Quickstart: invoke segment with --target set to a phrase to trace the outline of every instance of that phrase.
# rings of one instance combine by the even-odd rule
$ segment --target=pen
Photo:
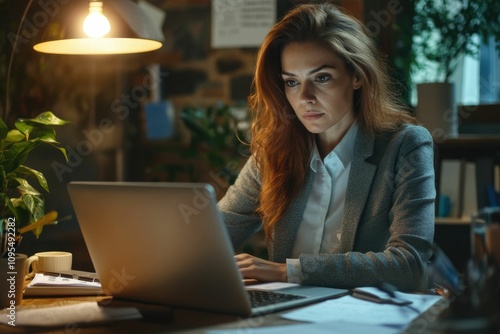
[[[352,295],[354,297],[374,302],[382,304],[391,304],[401,306],[406,306],[412,304],[412,301],[406,300],[401,299],[394,296],[395,297],[387,298],[383,298],[369,292],[368,292],[361,290],[353,290]]]

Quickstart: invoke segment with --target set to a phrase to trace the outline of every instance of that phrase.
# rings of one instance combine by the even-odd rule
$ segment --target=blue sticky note
[[[145,110],[146,126],[147,139],[154,140],[158,140],[171,138],[174,133],[174,112],[173,107],[170,101],[159,102],[149,103],[145,105],[144,110]]]

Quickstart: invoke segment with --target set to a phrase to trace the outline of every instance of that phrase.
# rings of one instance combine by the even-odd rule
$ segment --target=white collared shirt
[[[292,258],[296,259],[303,253],[311,254],[332,253],[338,252],[340,244],[342,216],[345,202],[345,197],[356,135],[359,128],[355,120],[350,128],[334,149],[322,160],[315,144],[310,164],[311,170],[315,172],[312,188],[299,228],[292,253]],[[289,281],[296,281],[290,275],[295,276],[294,272],[300,271],[300,264],[298,260],[287,260],[287,265],[289,272]]]

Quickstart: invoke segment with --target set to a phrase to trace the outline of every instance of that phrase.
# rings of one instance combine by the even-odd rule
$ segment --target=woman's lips
[[[303,115],[303,119],[308,120],[316,120],[322,117],[325,114],[318,112],[308,112],[304,114]]]

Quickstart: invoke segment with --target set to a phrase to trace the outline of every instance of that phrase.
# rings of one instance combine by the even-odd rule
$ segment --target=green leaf
[[[30,135],[30,139],[50,139],[55,142],[56,136],[56,131],[52,128],[46,126],[42,126],[40,127],[34,128]]]
[[[16,121],[15,123],[15,127],[21,132],[25,134],[30,134],[34,127],[34,125],[31,125],[27,123],[19,121]]]
[[[20,142],[25,140],[26,138],[26,137],[21,131],[14,129],[8,132],[6,137],[5,140],[9,142]]]
[[[30,213],[30,223],[33,223],[40,219],[44,214],[44,208],[45,210],[43,198],[41,196],[29,194],[25,194],[21,196],[22,201],[25,206]]]
[[[24,141],[22,142],[14,143],[9,149],[9,150],[4,152],[5,165],[4,166],[6,173],[11,172],[15,170],[24,163],[30,151],[40,144],[42,142],[36,141]]]
[[[22,198],[10,198],[10,201],[15,208],[20,207],[23,203],[21,199]]]
[[[33,187],[32,187],[26,179],[19,178],[15,178],[15,179],[19,184],[20,185],[16,188],[24,195],[24,194],[31,195],[38,195],[39,197],[40,193]]]
[[[35,201],[35,209],[33,212],[33,218],[32,216],[33,221],[36,221],[43,217],[45,214],[45,205],[43,197],[41,195],[39,196],[33,196],[33,200]]]
[[[58,145],[61,144],[57,141],[53,140],[49,138],[38,138],[35,140],[43,143],[48,144],[49,144],[60,151],[63,155],[66,161],[68,161],[68,157],[67,154],[66,149]],[[35,141],[34,139],[33,141]]]
[[[17,219],[17,211],[16,206],[12,201],[6,194],[5,197],[5,203],[10,212],[5,214],[9,215],[7,216],[12,216],[12,215],[16,217],[16,221]],[[2,195],[4,195],[3,193]]]
[[[37,141],[49,144],[57,147],[58,144],[61,144],[53,138],[48,137],[44,138],[39,138],[41,137],[33,139],[31,140],[33,141]]]
[[[8,132],[8,128],[4,121],[0,118],[0,137],[1,139],[5,138]]]
[[[52,112],[48,111],[47,111],[38,115],[37,117],[29,119],[19,119],[19,122],[38,123],[38,124],[51,125],[62,125],[70,123],[69,121],[63,120],[55,116]]]
[[[35,210],[35,202],[32,195],[24,195],[20,197],[23,203],[30,213],[33,213]]]
[[[23,219],[23,212],[27,211],[21,199],[22,198],[9,198],[9,201],[7,202],[7,206],[10,210],[9,215],[14,215],[16,219],[16,225],[19,226],[30,220]]]
[[[49,187],[47,182],[46,179],[42,173],[36,170],[23,165],[21,165],[16,171],[22,174],[30,175],[35,176],[38,181],[38,182],[42,188],[49,192]]]
[[[56,147],[57,149],[61,151],[64,156],[66,161],[68,161],[68,158],[66,149],[62,147]]]
[[[17,214],[16,217],[24,223],[32,223],[36,221],[44,215],[44,201],[43,197],[39,195],[28,194],[24,194],[18,198],[12,198],[11,201],[13,205],[16,209]]]

